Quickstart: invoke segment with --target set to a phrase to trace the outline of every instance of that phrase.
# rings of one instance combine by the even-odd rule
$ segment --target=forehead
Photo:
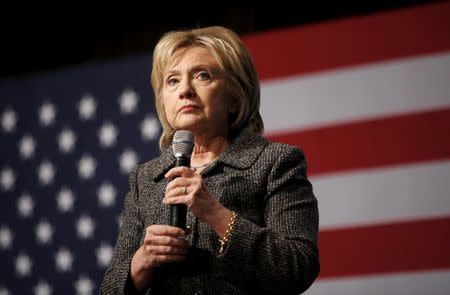
[[[176,68],[183,64],[194,65],[200,64],[207,65],[218,66],[219,64],[213,54],[206,48],[202,46],[195,46],[191,47],[187,47],[176,50],[169,61],[168,65],[167,70],[171,70]]]

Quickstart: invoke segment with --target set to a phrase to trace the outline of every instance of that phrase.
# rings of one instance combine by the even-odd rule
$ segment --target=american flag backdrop
[[[308,172],[319,202],[321,271],[320,277],[305,294],[450,294],[450,34],[450,3],[444,2],[336,21],[245,36],[244,41],[252,53],[262,84],[261,110],[268,138],[300,146],[305,152],[309,166]],[[159,153],[157,143],[161,130],[155,111],[149,80],[151,57],[147,55],[106,63],[93,64],[0,82],[0,294],[96,294],[112,253],[120,222],[119,217],[127,189],[127,175],[136,164],[153,158]]]
[[[161,128],[154,110],[154,100],[149,81],[151,62],[151,56],[142,56],[105,64],[93,64],[63,71],[48,73],[11,81],[2,81],[0,86],[1,104],[1,116],[0,213],[0,294],[97,294],[102,277],[111,257],[120,222],[120,214],[124,197],[128,189],[128,173],[139,162],[146,161],[158,155],[158,139]]]
[[[307,294],[450,294],[450,33],[450,2],[444,2],[383,13],[251,36],[246,41],[254,57],[262,82],[262,115],[265,122],[267,137],[303,147],[309,163],[309,173],[319,205],[320,225],[319,244],[322,273]]]

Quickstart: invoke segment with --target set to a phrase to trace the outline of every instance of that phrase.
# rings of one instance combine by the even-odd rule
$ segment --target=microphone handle
[[[186,229],[187,210],[187,206],[183,204],[173,204],[175,205],[171,205],[170,212],[170,225],[173,226],[178,227],[182,229]],[[182,166],[189,167],[190,167],[190,158],[188,157],[177,157],[175,166],[178,167]]]

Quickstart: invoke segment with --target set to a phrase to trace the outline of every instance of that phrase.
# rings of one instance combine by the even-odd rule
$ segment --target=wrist
[[[224,237],[228,228],[228,226],[234,212],[220,204],[219,205],[219,206],[213,210],[209,211],[212,212],[206,216],[205,217],[205,221],[207,222],[220,238]]]
[[[207,211],[203,217],[204,220],[213,228],[220,227],[220,224],[228,217],[226,216],[231,216],[231,210],[228,209],[218,202],[215,202],[215,204],[210,206],[208,211]]]
[[[231,236],[233,229],[235,220],[237,216],[236,212],[232,211],[232,214],[225,233],[223,237],[221,238],[219,238],[220,247],[219,248],[219,254],[221,254],[223,253],[226,246],[226,245],[231,238]]]
[[[135,287],[138,291],[142,291],[149,283],[151,279],[152,275],[152,267],[150,262],[149,264],[147,257],[146,258],[143,252],[145,250],[143,249],[144,245],[142,245],[135,253],[131,261],[130,272],[131,279]]]

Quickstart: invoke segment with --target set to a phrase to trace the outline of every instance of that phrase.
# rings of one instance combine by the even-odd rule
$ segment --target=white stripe
[[[386,295],[421,295],[425,294],[442,295],[446,295],[450,294],[450,271],[433,271],[435,272],[415,273],[410,273],[390,275],[351,278],[344,278],[333,280],[320,280],[314,283],[309,290],[304,293],[306,295],[324,295],[335,294],[358,295],[377,295],[381,294]]]
[[[450,201],[449,190],[450,160],[441,162],[430,162],[419,164],[369,170],[361,170],[352,172],[312,177],[311,181],[319,203],[320,221],[320,229],[326,229],[378,223],[387,223],[391,222],[433,217],[450,216]]]
[[[304,129],[331,124],[410,112],[450,107],[450,52],[443,54],[419,57],[349,68],[308,76],[303,76],[267,82],[262,82],[261,114],[265,123],[266,134],[282,131]]]

